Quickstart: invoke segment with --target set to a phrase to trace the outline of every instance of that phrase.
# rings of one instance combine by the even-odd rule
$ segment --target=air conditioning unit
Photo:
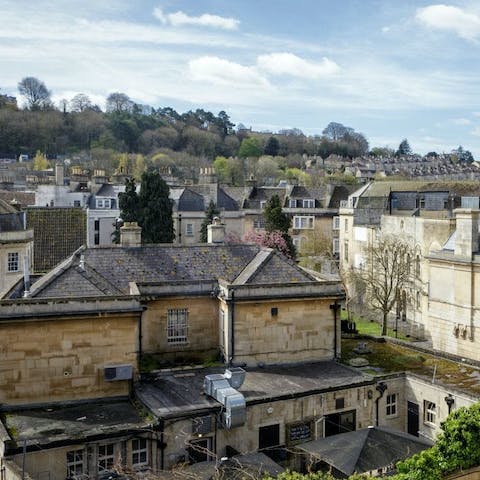
[[[113,381],[128,380],[132,379],[133,375],[133,368],[131,364],[123,364],[121,365],[109,365],[104,367],[104,379],[107,381]]]

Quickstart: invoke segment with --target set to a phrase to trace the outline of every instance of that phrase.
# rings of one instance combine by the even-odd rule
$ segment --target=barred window
[[[132,467],[136,467],[148,465],[148,457],[147,440],[143,438],[137,439],[132,439]]]
[[[186,236],[192,236],[194,235],[193,224],[191,223],[187,223],[186,226]]]
[[[83,450],[75,450],[66,452],[67,462],[67,477],[71,477],[87,473],[86,468],[86,457]]]
[[[187,344],[187,329],[188,309],[169,309],[167,317],[167,342],[174,345],[183,344]]]
[[[18,252],[14,252],[12,253],[8,253],[8,262],[7,269],[8,267],[8,272],[15,272],[19,271],[19,254]]]

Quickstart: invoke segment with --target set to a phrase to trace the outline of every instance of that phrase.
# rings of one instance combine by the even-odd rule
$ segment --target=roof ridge
[[[86,249],[85,245],[82,245],[69,257],[60,263],[55,267],[43,276],[31,286],[29,296],[35,296],[43,290],[53,281],[72,266],[75,258],[78,254]]]
[[[247,283],[251,278],[253,278],[260,268],[262,268],[274,254],[274,250],[270,248],[264,247],[259,250],[255,256],[244,268],[235,279],[232,283],[232,285],[238,285]]]
[[[76,270],[81,276],[104,294],[109,294],[109,288],[111,294],[117,293],[124,294],[124,293],[110,282],[102,275],[98,272],[90,265],[85,263],[84,268],[80,268],[77,264]],[[88,267],[89,272],[86,271]],[[100,284],[103,283],[103,285]]]

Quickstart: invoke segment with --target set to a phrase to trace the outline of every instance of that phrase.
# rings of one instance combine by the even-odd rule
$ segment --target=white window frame
[[[115,443],[110,443],[108,444],[98,445],[98,456],[97,460],[98,470],[100,472],[107,470],[115,466]],[[111,454],[107,451],[111,447],[112,452]]]
[[[332,252],[334,255],[340,253],[340,239],[338,238],[333,238],[332,247]]]
[[[193,223],[186,223],[185,231],[185,235],[188,236],[194,236],[194,227]]]
[[[296,199],[290,198],[289,201],[289,208],[297,208],[297,201]]]
[[[427,400],[424,400],[424,423],[434,425],[436,424],[437,409],[435,403]]]
[[[167,313],[167,343],[171,345],[186,345],[188,342],[188,309],[184,308],[185,309],[169,309]]]
[[[314,229],[314,216],[295,216],[293,217],[293,221],[294,225],[293,228],[297,230],[310,229]]]
[[[262,210],[266,208],[267,202],[266,200],[262,200],[261,202],[260,200],[260,209],[262,209]]]
[[[86,464],[86,457],[84,449],[80,449],[76,450],[66,451],[66,457],[67,477],[74,478],[79,475],[83,475],[87,473]],[[70,455],[72,458],[68,459]]]
[[[107,198],[97,198],[96,201],[96,208],[99,209],[110,209],[111,207],[111,199]]]
[[[132,467],[139,467],[148,466],[149,464],[148,440],[144,438],[135,438],[131,440],[132,462]],[[140,457],[144,454],[144,460]],[[135,461],[135,457],[137,454],[137,461]]]
[[[332,221],[333,225],[332,226],[332,230],[340,230],[340,217],[338,216],[334,216]]]
[[[9,252],[7,258],[7,271],[10,272],[16,272],[20,271],[20,257],[19,252]]]
[[[307,198],[309,199],[303,199],[303,208],[315,208],[315,200],[313,199]]]
[[[386,395],[386,416],[389,417],[394,417],[398,416],[398,395],[395,393],[391,394]]]

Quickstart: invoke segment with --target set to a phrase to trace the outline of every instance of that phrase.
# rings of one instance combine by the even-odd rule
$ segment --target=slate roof
[[[1,199],[9,203],[13,201],[18,202],[22,208],[26,207],[26,206],[35,204],[35,193],[31,192],[27,192],[8,190],[0,190],[0,199]]]
[[[245,368],[246,372],[244,384],[237,390],[245,397],[247,405],[304,396],[331,390],[374,383],[373,378],[332,361],[326,361],[306,364],[267,366],[263,368]],[[223,368],[200,368],[188,370],[152,373],[147,381],[135,386],[136,396],[151,412],[160,418],[174,417],[191,413],[220,410],[221,406],[217,401],[203,393],[203,382],[206,375],[225,372]]]
[[[13,441],[18,444],[25,439],[27,446],[46,445],[57,442],[73,443],[91,438],[107,437],[128,432],[141,431],[149,426],[147,420],[143,419],[138,410],[128,401],[81,403],[73,406],[57,406],[9,412],[5,417],[5,425]]]
[[[377,427],[372,427],[351,432],[343,433],[297,445],[297,448],[310,454],[314,457],[327,463],[337,470],[348,476],[354,473],[362,473],[388,466],[430,447],[432,443],[426,440],[395,430]]]
[[[96,193],[95,195],[98,197],[103,197],[116,198],[117,194],[114,189],[113,185],[109,184],[102,184],[100,188]]]
[[[280,203],[283,205],[286,193],[286,187],[254,187],[251,192],[248,198],[244,202],[243,208],[252,209],[260,209],[260,202],[268,200],[276,194],[280,199]]]
[[[411,181],[380,181],[372,182],[362,195],[365,197],[383,197],[388,196],[391,191],[406,192],[410,191],[415,192],[417,191],[422,192],[447,191],[460,196],[480,196],[480,185],[478,181],[427,181],[413,180]]]
[[[336,185],[333,189],[328,206],[328,208],[334,208],[338,209],[340,206],[340,201],[347,200],[349,195],[356,191],[358,189],[358,185]]]
[[[33,285],[30,296],[47,298],[114,295],[128,295],[130,291],[130,282],[141,284],[168,282],[193,282],[214,281],[221,279],[231,283],[255,260],[260,251],[267,252],[267,260],[255,266],[254,272],[246,278],[246,283],[275,284],[310,282],[318,281],[294,263],[275,251],[248,244],[211,245],[207,244],[188,246],[169,245],[153,245],[131,248],[125,248],[117,246],[83,249],[75,253],[70,260],[48,274],[49,278]],[[83,256],[83,269],[78,267]]]
[[[50,270],[62,261],[70,256],[81,246],[86,242],[86,214],[83,209],[75,207],[30,207],[26,209],[27,229],[34,229],[34,272],[45,272]]]
[[[180,467],[168,472],[160,472],[160,479],[179,480],[234,480],[259,479],[269,475],[275,477],[284,471],[282,467],[272,460],[266,454],[259,452],[255,452],[241,455],[237,455],[222,461],[220,463],[209,461],[196,463],[182,468]]]

